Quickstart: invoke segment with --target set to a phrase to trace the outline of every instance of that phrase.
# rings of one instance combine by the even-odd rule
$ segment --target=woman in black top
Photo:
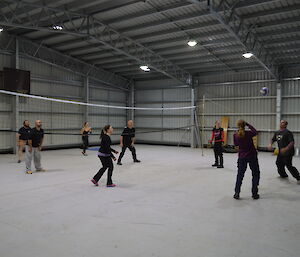
[[[89,146],[89,138],[88,134],[92,132],[92,130],[88,123],[89,122],[85,122],[80,132],[80,133],[82,136],[82,143],[83,141],[82,149],[83,149],[82,153],[85,157],[86,155],[87,157],[86,150]]]
[[[99,186],[98,182],[106,170],[108,168],[107,187],[114,187],[116,186],[112,181],[113,165],[112,158],[115,162],[116,160],[115,156],[111,153],[113,152],[117,155],[119,153],[115,150],[111,148],[111,143],[110,135],[112,134],[113,130],[112,126],[108,125],[107,125],[102,129],[101,133],[101,137],[100,135],[101,140],[100,147],[98,152],[98,156],[103,166],[93,178],[91,181],[95,186]]]

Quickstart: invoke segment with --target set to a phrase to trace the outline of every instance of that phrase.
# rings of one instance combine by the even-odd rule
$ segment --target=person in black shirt
[[[42,128],[42,123],[40,120],[36,120],[35,123],[35,128],[32,129],[31,132],[30,138],[28,142],[28,146],[29,150],[27,151],[31,154],[26,156],[26,173],[28,174],[32,174],[31,165],[32,160],[32,156],[33,156],[34,164],[36,171],[46,171],[42,168],[41,163],[41,153],[44,136],[44,131]]]
[[[115,150],[111,148],[111,141],[110,136],[113,132],[113,127],[109,125],[107,125],[102,129],[101,133],[101,137],[100,135],[101,140],[100,147],[98,152],[98,156],[103,166],[93,178],[91,181],[95,186],[99,186],[98,182],[106,170],[107,168],[108,170],[107,183],[107,187],[115,187],[116,185],[112,183],[113,165],[112,158],[115,162],[117,160],[116,159],[112,152],[113,152],[117,154],[119,153]]]
[[[28,120],[24,120],[23,125],[24,126],[20,128],[17,134],[17,138],[18,154],[18,163],[20,163],[23,158],[23,152],[25,145],[28,145],[28,141],[30,136],[31,130],[30,125],[29,127],[29,122]]]
[[[222,145],[224,141],[224,132],[223,128],[220,127],[220,122],[218,121],[216,121],[215,126],[212,131],[212,136],[210,142],[211,144],[214,140],[214,147],[215,163],[211,166],[219,168],[224,168],[223,163],[223,149]]]
[[[285,170],[285,166],[286,166],[288,170],[289,170],[293,177],[297,179],[297,181],[300,181],[300,176],[298,171],[292,164],[292,160],[294,153],[294,140],[293,133],[287,129],[288,122],[284,120],[281,120],[280,125],[280,130],[276,132],[275,133],[273,137],[269,146],[269,150],[272,150],[272,144],[277,141],[279,152],[276,162],[278,172],[281,178],[287,178],[288,176]]]
[[[139,159],[138,161],[136,154],[136,150],[134,146],[135,140],[135,129],[133,126],[133,121],[131,120],[130,119],[127,123],[127,127],[125,127],[122,133],[120,143],[122,150],[117,163],[118,165],[122,165],[121,161],[124,155],[127,148],[131,151],[133,159],[133,161],[137,163],[141,161]]]
[[[82,136],[82,143],[83,141],[82,149],[83,149],[82,153],[85,157],[86,155],[87,157],[86,150],[89,146],[89,134],[93,132],[92,131],[91,127],[90,127],[88,122],[85,122],[80,132],[80,133]]]

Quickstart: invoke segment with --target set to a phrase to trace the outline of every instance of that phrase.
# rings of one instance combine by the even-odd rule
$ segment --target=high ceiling
[[[107,0],[50,0],[44,1],[38,0],[1,0],[0,5],[1,14],[0,24],[11,34],[20,36],[42,44],[63,53],[117,74],[128,79],[142,80],[166,77],[171,73],[171,66],[176,67],[176,73],[181,72],[188,74],[200,76],[209,72],[236,71],[259,69],[268,69],[270,63],[275,66],[291,64],[300,64],[300,0],[249,0],[243,1],[229,0],[225,1],[232,12],[225,13],[223,8],[214,12],[210,9],[207,0]],[[247,49],[249,45],[245,44],[248,34],[254,37],[253,45],[259,44],[257,57],[262,50],[264,55],[255,58],[246,59],[241,56]],[[232,17],[237,17],[249,31],[234,34]],[[146,73],[138,67],[143,64],[151,66],[151,71]],[[186,42],[190,39],[194,39],[199,43],[194,47],[189,47]],[[213,1],[216,7],[224,1]],[[56,25],[61,26],[62,30],[52,28]]]

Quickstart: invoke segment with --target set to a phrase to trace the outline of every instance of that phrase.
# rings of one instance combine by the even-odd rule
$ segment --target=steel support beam
[[[268,52],[265,47],[255,34],[253,28],[249,28],[246,24],[236,12],[236,8],[239,1],[230,2],[227,0],[223,0],[218,2],[214,0],[208,0],[208,6],[211,13],[224,27],[232,36],[245,47],[245,50],[253,53],[255,57],[258,62],[273,78],[278,79],[278,73],[277,69],[274,64],[274,60],[272,56]],[[199,5],[199,0],[189,0],[189,1]]]
[[[11,7],[9,12],[0,12],[0,24],[4,26],[23,28],[27,29],[51,32],[52,33],[60,33],[74,36],[93,43],[98,42],[109,48],[114,50],[119,53],[134,59],[142,65],[147,65],[151,68],[175,80],[186,83],[190,75],[189,73],[173,63],[165,59],[150,49],[135,41],[128,37],[124,36],[117,31],[113,29],[96,18],[92,16],[81,15],[76,13],[69,12],[65,10],[57,8],[52,8],[45,5],[35,4],[30,3],[23,0],[3,0],[6,4],[17,3],[12,7]],[[31,19],[31,16],[27,16],[22,19],[17,18],[14,13],[23,8],[25,9],[29,7],[36,8],[40,8],[40,18],[46,14],[51,18],[46,22],[40,19]],[[57,25],[62,26],[63,30],[52,29]]]
[[[282,111],[282,87],[281,82],[278,82],[276,86],[276,122],[275,127],[274,129],[276,130],[280,123]]]
[[[128,84],[128,80],[112,73],[96,67],[74,58],[67,56],[49,48],[45,47],[40,44],[35,43],[29,40],[18,37],[19,55],[22,55],[32,59],[38,60],[45,63],[62,68],[82,76],[88,76],[99,82],[109,86],[123,90],[126,90],[126,85]],[[10,42],[16,38],[3,33],[0,38],[0,51],[7,52],[15,52],[16,46]]]

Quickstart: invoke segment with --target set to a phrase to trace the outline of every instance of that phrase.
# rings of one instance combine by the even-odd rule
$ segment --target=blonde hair
[[[237,133],[238,137],[242,137],[241,138],[245,136],[245,130],[246,122],[243,120],[238,120],[237,123],[238,130]]]

